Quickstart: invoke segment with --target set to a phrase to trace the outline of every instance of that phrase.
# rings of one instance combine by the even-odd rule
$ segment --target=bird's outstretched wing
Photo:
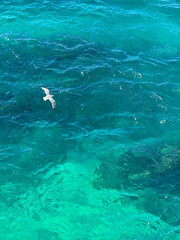
[[[47,95],[49,95],[49,90],[47,88],[41,87],[44,91],[46,94]]]
[[[55,110],[56,105],[56,101],[51,97],[49,99],[52,105],[53,110]]]

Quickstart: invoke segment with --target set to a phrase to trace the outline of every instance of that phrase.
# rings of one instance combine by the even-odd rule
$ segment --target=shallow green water
[[[174,0],[155,1],[137,0],[89,0],[61,1],[1,0],[0,29],[0,240],[104,240],[176,240],[180,239],[180,132],[179,126],[180,114],[180,3]],[[42,101],[44,94],[40,86],[49,88],[57,103],[56,111],[52,111],[50,103]]]

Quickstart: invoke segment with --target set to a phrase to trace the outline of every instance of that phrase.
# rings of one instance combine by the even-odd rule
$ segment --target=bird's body
[[[49,92],[49,90],[47,88],[41,87],[44,91],[46,95],[47,96],[43,97],[44,102],[45,101],[49,100],[51,102],[53,110],[55,110],[56,104],[56,102],[53,98],[54,95],[50,95]]]

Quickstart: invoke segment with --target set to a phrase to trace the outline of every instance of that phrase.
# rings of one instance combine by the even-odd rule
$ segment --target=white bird
[[[49,90],[47,88],[41,87],[44,91],[46,95],[47,96],[43,97],[44,102],[45,101],[49,100],[51,102],[53,110],[55,110],[56,105],[56,101],[52,98],[54,95],[50,95],[49,92]]]

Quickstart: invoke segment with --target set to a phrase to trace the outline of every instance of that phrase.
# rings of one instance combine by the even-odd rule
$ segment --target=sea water
[[[180,65],[180,4],[178,0],[65,0],[41,0],[37,1],[27,0],[1,0],[0,5],[0,171],[0,240],[144,240],[180,240],[180,234]],[[51,103],[43,101],[44,93],[40,86],[48,88],[56,101],[56,111],[52,110]]]

